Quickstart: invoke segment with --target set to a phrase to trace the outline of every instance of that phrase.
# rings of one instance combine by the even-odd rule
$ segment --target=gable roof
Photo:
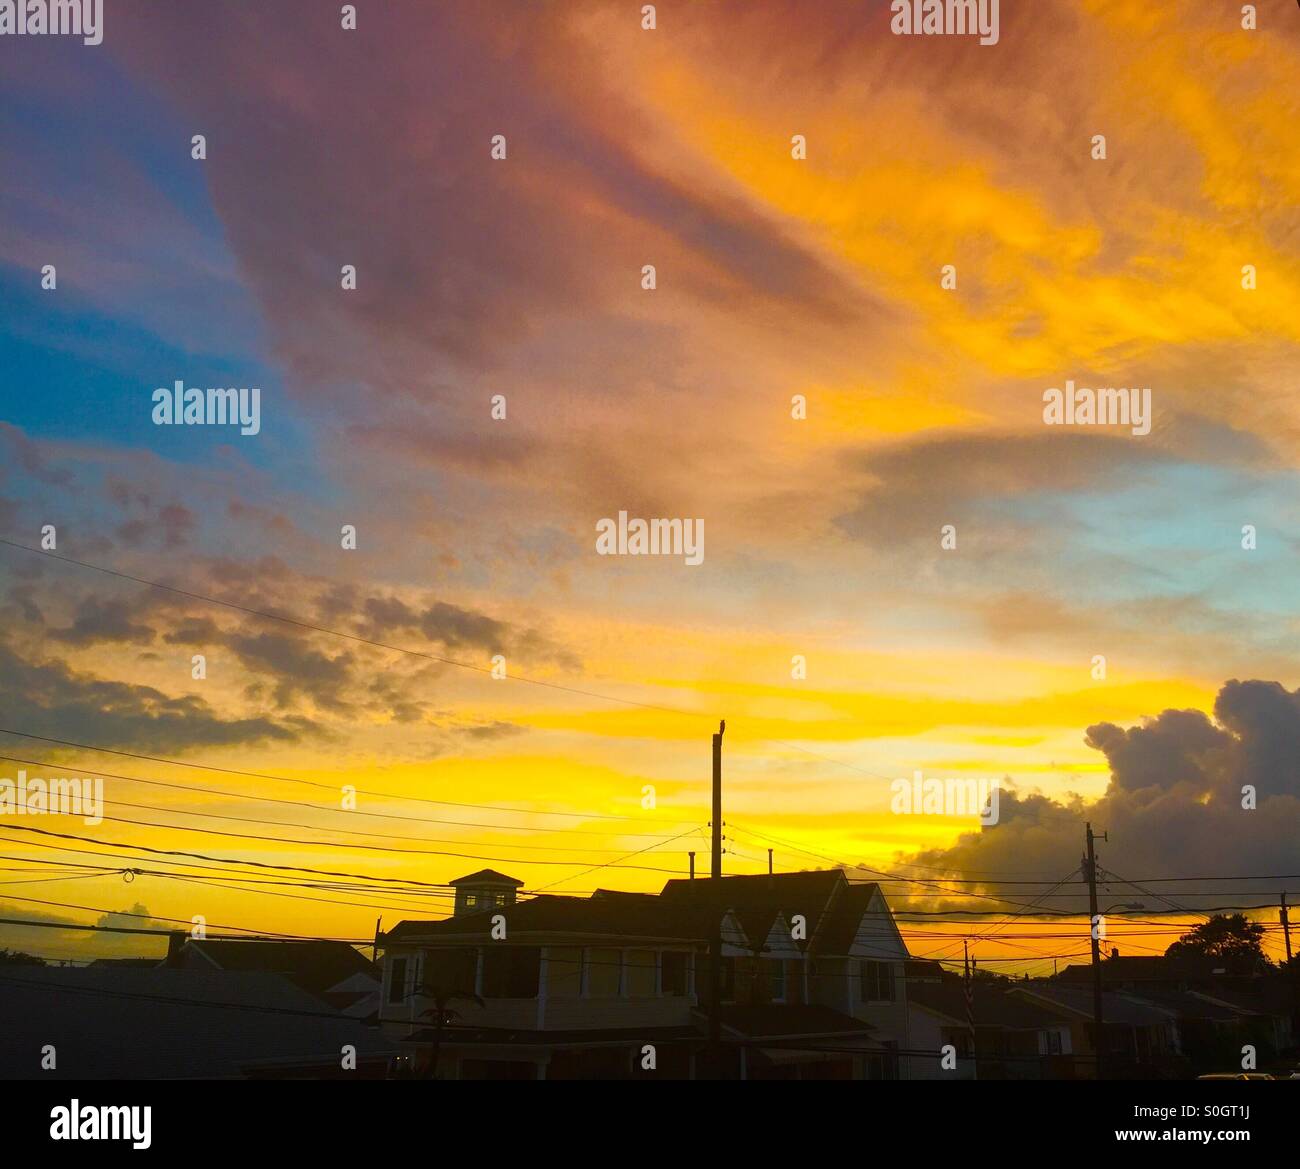
[[[862,920],[879,888],[875,882],[862,883],[851,883],[838,893],[829,912],[814,938],[814,949],[820,954],[848,956],[858,935]],[[892,916],[886,908],[885,918],[892,926]],[[880,920],[879,914],[875,920]]]
[[[778,916],[803,915],[807,922],[808,939],[813,939],[836,896],[848,883],[841,869],[785,873],[727,876],[715,881],[711,878],[669,880],[659,896],[665,903],[701,911],[732,910],[753,947],[762,946]]]
[[[219,970],[281,974],[306,991],[319,995],[359,972],[374,976],[374,965],[346,942],[324,941],[297,942],[229,939],[205,940],[188,939],[183,950],[197,955]]]
[[[451,880],[449,884],[454,887],[462,885],[490,885],[494,884],[510,886],[516,888],[522,887],[524,882],[489,868],[485,868],[474,873]]]

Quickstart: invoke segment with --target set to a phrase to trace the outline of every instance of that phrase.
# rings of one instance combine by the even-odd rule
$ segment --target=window
[[[405,988],[408,965],[408,960],[404,957],[393,959],[390,964],[390,978],[387,1002],[392,1003],[399,1003],[405,1000]]]
[[[674,951],[665,951],[662,955],[661,978],[661,989],[664,996],[686,996],[689,990],[688,977],[689,971],[687,954]]]
[[[784,1001],[786,997],[786,983],[785,962],[780,959],[768,959],[763,961],[767,971],[768,993],[769,999],[774,1002]]]
[[[1046,1033],[1047,1041],[1047,1054],[1052,1055],[1057,1055],[1061,1054],[1062,1048],[1060,1031],[1051,1030]]]
[[[622,955],[618,949],[593,948],[588,951],[587,980],[587,997],[604,998],[618,997],[620,990],[621,963]]]
[[[736,961],[734,957],[724,957],[721,961],[720,976],[721,985],[720,1002],[736,1002]]]
[[[483,954],[483,998],[536,998],[538,991],[541,952],[539,947],[510,946],[506,947],[487,947]]]
[[[582,992],[582,950],[577,947],[549,947],[546,954],[547,968],[547,992],[549,996],[560,997],[579,997]]]
[[[865,1002],[891,1002],[895,999],[893,966],[888,962],[862,961],[860,972],[860,999]]]
[[[647,998],[654,997],[656,993],[656,955],[654,951],[646,950],[630,950],[626,956],[626,993],[628,997]]]
[[[473,993],[476,987],[478,954],[476,949],[468,948],[425,950],[423,970],[418,981],[418,992],[425,995],[434,994],[443,995]]]

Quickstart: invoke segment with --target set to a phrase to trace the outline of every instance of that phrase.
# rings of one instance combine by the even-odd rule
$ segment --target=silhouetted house
[[[1015,994],[1011,984],[999,980],[975,979],[968,1006],[965,986],[960,980],[923,977],[909,980],[907,996],[911,1054],[904,1058],[905,1079],[982,1079],[1011,1080],[1075,1078],[1070,1021],[1064,1013]]]
[[[1148,956],[1117,956],[1106,958],[1101,963],[1104,988],[1141,993],[1148,990],[1163,991],[1208,990],[1216,987],[1244,989],[1262,976],[1264,968],[1254,960],[1228,960],[1195,955],[1176,957],[1152,955]],[[1092,985],[1094,969],[1090,963],[1072,963],[1058,975],[1061,982]]]
[[[163,965],[183,969],[270,973],[281,975],[309,993],[333,1005],[353,1005],[368,994],[374,997],[373,1008],[378,1006],[380,969],[352,946],[344,942],[325,941],[251,940],[232,938],[198,940],[181,933],[170,935],[168,955]]]
[[[6,968],[0,998],[0,1078],[89,1080],[120,1079],[298,1078],[384,1078],[400,1049],[377,1030],[335,1012],[280,974],[165,967],[150,967]]]
[[[1110,957],[1101,963],[1104,988],[1163,1011],[1173,1027],[1173,1048],[1187,1063],[1188,1074],[1239,1069],[1244,1045],[1254,1046],[1259,1068],[1294,1056],[1296,1006],[1300,997],[1285,975],[1251,958],[1231,960],[1197,955],[1173,956]],[[1089,964],[1073,964],[1061,973],[1060,985],[1091,988],[1094,968]]]
[[[1187,1075],[1187,1066],[1179,1051],[1174,1017],[1171,1012],[1139,997],[1118,991],[1104,990],[1103,1011],[1106,1045],[1105,1078],[1180,1078]],[[1039,979],[1017,982],[1009,993],[1021,996],[1056,1012],[1069,1022],[1071,1051],[1076,1058],[1075,1075],[1080,1078],[1095,1077],[1094,997],[1091,987],[1077,985],[1058,979]]]
[[[1192,1074],[1240,1070],[1244,1045],[1256,1047],[1257,1059],[1271,1059],[1275,1052],[1272,1044],[1273,1028],[1271,1021],[1262,1013],[1251,1014],[1202,993],[1184,990],[1146,990],[1140,994],[1125,992],[1126,996],[1149,1004],[1167,1013],[1174,1026],[1174,1042],[1177,1052],[1187,1060]]]
[[[1208,991],[1193,991],[1197,996],[1230,1008],[1240,1014],[1251,1040],[1259,1045],[1259,1066],[1262,1070],[1271,1060],[1282,1070],[1282,1066],[1294,1064],[1300,1056],[1296,1026],[1297,1011],[1300,1006],[1300,988],[1281,971],[1261,980],[1248,991],[1218,988]]]
[[[520,884],[490,871],[456,881],[458,912],[443,921],[404,921],[381,938],[384,955],[383,1027],[412,1047],[418,1072],[427,1074],[436,1047],[439,1076],[462,1078],[533,1078],[661,1076],[685,1078],[699,1074],[707,1029],[708,942],[715,922],[723,935],[720,1016],[728,1074],[750,1077],[845,1078],[898,1075],[897,1049],[907,1035],[902,970],[908,954],[877,886],[849,884],[841,870],[669,881],[659,895],[598,891],[588,898],[544,895],[475,912],[461,906],[461,893],[512,897]]]

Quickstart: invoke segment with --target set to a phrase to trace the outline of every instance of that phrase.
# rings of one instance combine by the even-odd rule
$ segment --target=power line
[[[404,654],[493,677],[493,668],[389,643],[244,605],[72,558],[47,550],[33,547],[0,537],[0,544],[22,551],[208,604],[216,605],[266,620],[276,621],[309,631],[335,637],[387,651]],[[701,719],[705,716],[697,712],[613,696],[521,675],[507,674],[509,680],[613,703]]]
[[[98,752],[174,766],[302,785],[337,793],[340,786],[305,779],[197,763],[81,743],[4,728],[0,728],[1,733],[78,749]],[[450,801],[375,790],[357,787],[355,792],[382,798],[446,806],[529,815],[561,816],[570,818],[645,822],[652,821],[677,825],[687,822],[658,817],[627,816],[603,813],[550,811]]]
[[[504,831],[537,832],[591,836],[596,838],[651,836],[656,834],[618,831],[596,832],[545,826],[511,825],[464,821],[433,817],[407,816],[395,813],[375,812],[314,804],[308,802],[252,794],[110,772],[79,766],[76,770],[94,776],[183,791],[217,795],[232,799],[276,804],[338,814],[444,825],[473,827]],[[0,754],[0,759],[46,769],[63,768],[63,764],[48,760],[35,760]],[[585,815],[578,813],[539,812],[526,813],[533,815]],[[502,808],[501,811],[514,812],[518,810]],[[635,817],[609,817],[631,820]],[[18,734],[0,729],[0,733]],[[684,823],[664,820],[665,823]]]
[[[167,824],[100,814],[99,819],[111,822],[178,831],[274,843],[411,855],[444,856],[504,863],[571,867],[586,864],[581,860],[560,860],[488,856],[443,850],[394,848],[380,845],[350,844],[346,842],[277,837],[260,834],[232,832],[220,829]],[[651,866],[630,865],[621,867],[662,873],[675,874],[677,870]],[[41,831],[36,829],[14,827],[16,831]],[[648,851],[658,846],[651,845],[639,851]],[[662,841],[666,843],[679,837],[667,837]],[[179,813],[197,815],[203,813]],[[610,865],[618,864],[611,860]]]
[[[359,830],[329,827],[315,824],[274,820],[258,817],[247,817],[230,814],[203,812],[107,798],[104,802],[115,806],[214,819],[281,827],[297,827],[349,836],[433,843],[463,843],[456,838],[437,838],[380,833],[370,833]],[[509,847],[545,851],[569,851],[593,853],[619,853],[624,850],[596,848],[581,845],[571,846],[552,846],[512,843]],[[45,766],[41,761],[33,761],[0,755],[0,759]],[[103,777],[129,780],[134,777],[113,776],[109,773],[94,771],[89,773]],[[347,809],[322,809],[315,805],[301,805],[319,810],[351,814]],[[652,837],[657,840],[665,839],[661,833]],[[644,836],[649,835],[637,833],[628,835]],[[489,828],[496,826],[482,825]]]

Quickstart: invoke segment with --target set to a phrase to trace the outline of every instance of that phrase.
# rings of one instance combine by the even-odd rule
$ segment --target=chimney
[[[188,935],[183,931],[171,931],[168,935],[168,950],[163,965],[169,968],[178,968],[184,965],[183,954]]]

